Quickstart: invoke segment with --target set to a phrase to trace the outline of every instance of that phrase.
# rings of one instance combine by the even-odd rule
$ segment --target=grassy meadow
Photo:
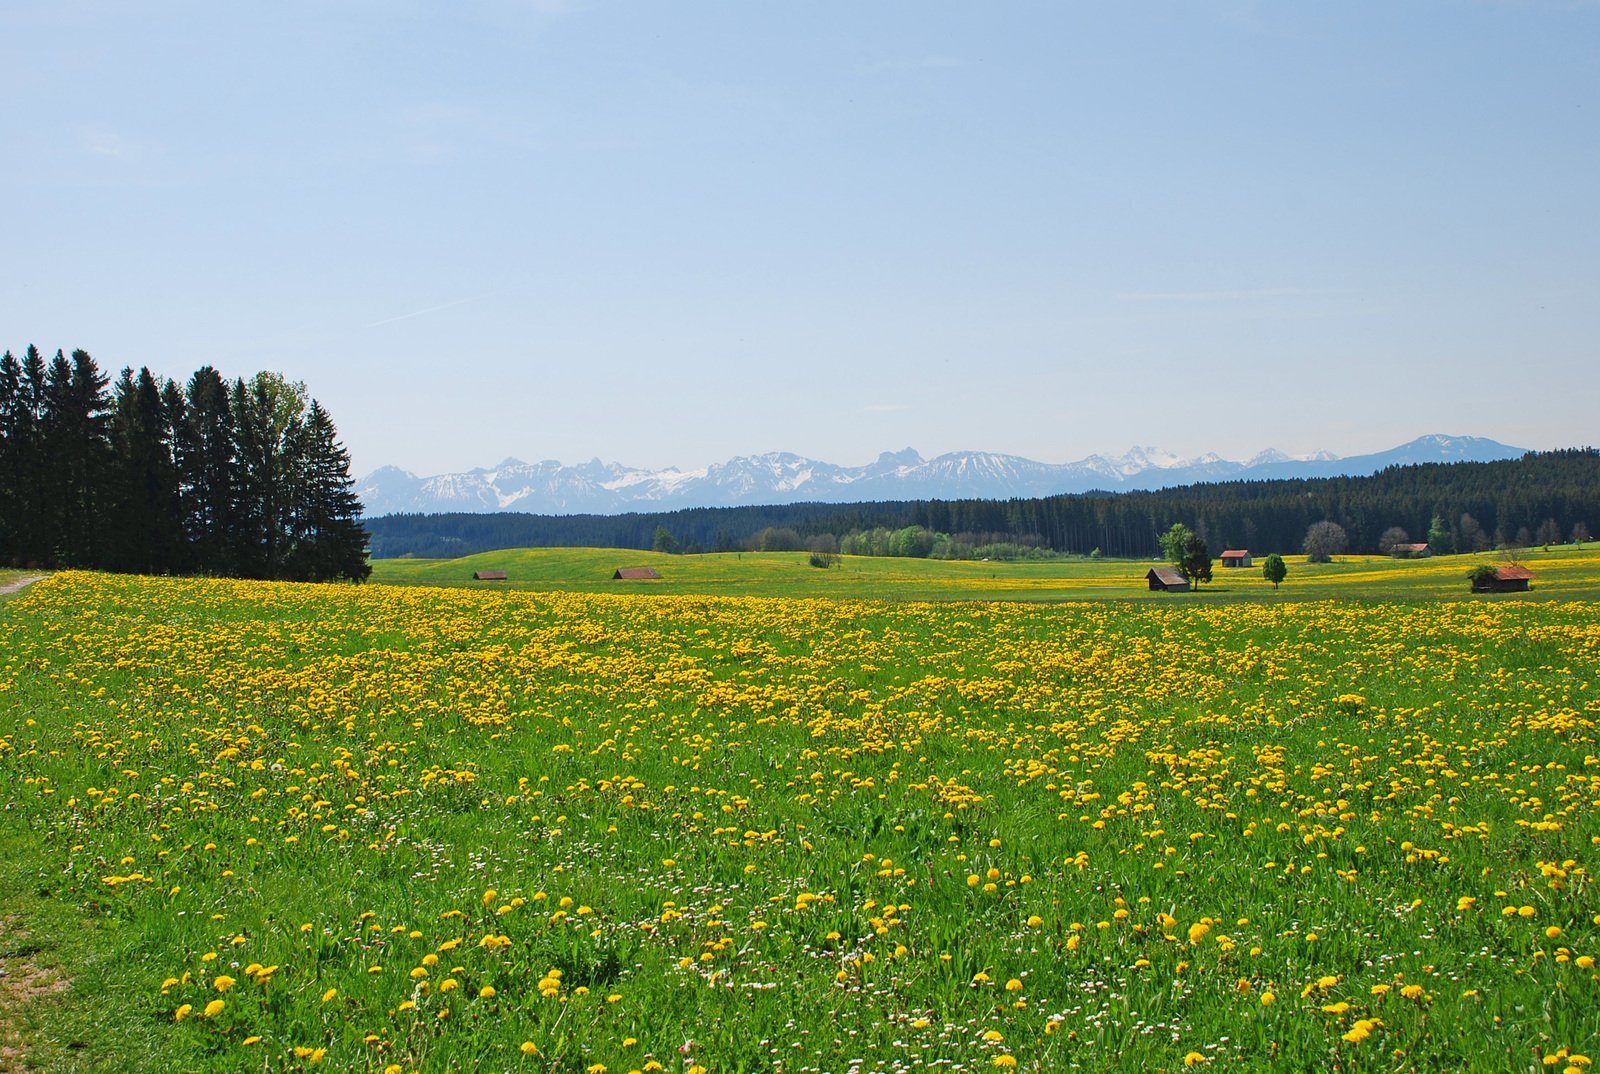
[[[715,595],[922,601],[980,600],[985,601],[1144,600],[1160,602],[1361,599],[1388,600],[1469,598],[1466,574],[1472,567],[1503,562],[1501,552],[1407,561],[1375,556],[1343,556],[1328,564],[1308,564],[1304,556],[1285,557],[1290,575],[1276,592],[1259,567],[1229,569],[1214,565],[1214,580],[1191,594],[1151,593],[1144,578],[1154,561],[1076,558],[1035,561],[989,562],[843,556],[833,569],[810,567],[806,553],[726,553],[682,556],[640,551],[559,548],[503,550],[450,560],[388,559],[373,561],[372,582],[383,584],[445,586],[494,590]],[[1520,561],[1535,573],[1534,591],[1512,599],[1600,599],[1600,543],[1520,552]],[[612,581],[612,572],[621,567],[656,567],[660,580]],[[471,576],[485,570],[506,571],[506,581],[477,582]]]
[[[1600,1044],[1600,899],[1591,877],[1600,848],[1600,609],[1595,549],[1528,557],[1534,593],[1471,599],[1463,576],[1471,561],[1298,563],[1276,598],[1255,568],[1193,595],[1145,594],[1142,565],[1125,563],[965,564],[852,560],[825,572],[794,556],[663,557],[588,551],[502,552],[449,563],[385,560],[365,587],[58,574],[0,601],[0,969],[0,1069],[157,1071],[675,1071],[1127,1070],[1546,1071],[1586,1074]],[[612,568],[657,564],[662,582],[611,583]],[[466,583],[474,569],[507,569],[511,583]]]

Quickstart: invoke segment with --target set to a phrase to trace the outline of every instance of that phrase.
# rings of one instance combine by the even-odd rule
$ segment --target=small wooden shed
[[[1220,558],[1221,565],[1226,568],[1241,568],[1253,566],[1252,556],[1248,550],[1226,550],[1221,553]]]
[[[1175,568],[1163,566],[1150,569],[1147,573],[1148,588],[1153,591],[1180,592],[1190,591],[1190,580]]]
[[[498,570],[480,570],[474,572],[473,579],[483,581],[502,581],[507,580],[507,572]]]
[[[1473,592],[1518,592],[1529,591],[1532,573],[1526,568],[1516,564],[1497,566],[1493,577],[1475,577],[1472,586]]]
[[[661,577],[658,571],[652,567],[639,567],[635,568],[618,568],[612,576],[613,580],[638,580],[657,579]]]
[[[1398,558],[1426,558],[1432,555],[1431,549],[1427,543],[1403,543],[1394,545],[1391,554]]]

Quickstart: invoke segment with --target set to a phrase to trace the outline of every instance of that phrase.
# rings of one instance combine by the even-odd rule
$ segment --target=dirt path
[[[9,583],[0,584],[0,597],[12,594],[33,583],[45,577],[44,575],[33,575],[21,577]]]

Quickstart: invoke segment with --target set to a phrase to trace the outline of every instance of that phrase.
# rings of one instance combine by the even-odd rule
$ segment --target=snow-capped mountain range
[[[951,452],[926,461],[913,449],[884,453],[867,466],[842,466],[784,453],[744,456],[696,470],[648,470],[595,460],[571,466],[551,460],[531,464],[510,458],[496,466],[424,478],[388,465],[357,482],[367,517],[398,513],[491,512],[510,511],[538,514],[611,514],[691,508],[803,502],[850,503],[888,500],[1034,497],[1099,490],[1116,492],[1153,489],[1211,481],[1369,475],[1389,466],[1432,462],[1483,461],[1521,457],[1525,450],[1484,438],[1433,434],[1380,453],[1339,458],[1326,451],[1299,457],[1268,449],[1245,461],[1230,461],[1211,452],[1189,460],[1154,447],[1134,447],[1121,456],[1092,455],[1075,463],[1049,464],[1010,455],[982,452]]]

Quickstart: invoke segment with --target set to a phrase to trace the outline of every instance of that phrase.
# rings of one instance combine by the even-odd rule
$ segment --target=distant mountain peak
[[[919,499],[1010,499],[1100,491],[1125,492],[1220,480],[1277,479],[1372,474],[1390,465],[1518,458],[1526,451],[1483,438],[1429,434],[1384,452],[1341,458],[1323,450],[1299,459],[1270,448],[1241,463],[1210,452],[1186,459],[1158,447],[1135,446],[1117,458],[1094,454],[1076,462],[1048,464],[1006,454],[972,451],[948,452],[928,461],[912,448],[883,452],[872,465],[847,467],[780,452],[738,457],[692,470],[636,468],[595,459],[572,467],[550,459],[531,465],[511,457],[494,467],[422,478],[394,466],[382,466],[357,483],[366,514],[519,511],[538,514],[608,514],[688,508],[803,502],[843,503]]]
[[[914,466],[923,462],[922,456],[910,446],[895,452],[885,451],[880,454],[877,461],[878,465],[882,467],[899,466]]]

